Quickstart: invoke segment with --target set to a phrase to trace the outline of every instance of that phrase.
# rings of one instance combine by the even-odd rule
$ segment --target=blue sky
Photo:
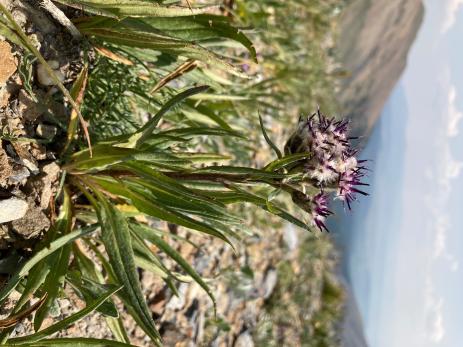
[[[407,67],[385,109],[381,120],[363,156],[374,159],[371,165],[374,173],[370,175],[371,196],[360,203],[350,220],[346,267],[364,322],[367,339],[371,347],[394,347],[463,346],[463,111],[463,0],[427,0],[425,19],[410,53]]]

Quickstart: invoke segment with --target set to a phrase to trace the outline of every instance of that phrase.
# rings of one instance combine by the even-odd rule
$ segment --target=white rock
[[[37,68],[37,74],[38,82],[43,85],[46,86],[51,86],[56,85],[55,81],[52,78],[48,73],[44,65],[43,64],[39,64]],[[52,61],[48,61],[48,63],[60,81],[61,82],[65,81],[65,77],[64,75],[59,69],[59,63],[54,60],[50,60]]]
[[[57,132],[57,127],[56,127],[52,125],[47,125],[42,123],[37,126],[36,132],[38,136],[44,139],[51,140],[56,136]]]
[[[9,222],[24,217],[28,209],[28,204],[26,201],[13,197],[8,199],[4,200],[0,200],[0,224]]]

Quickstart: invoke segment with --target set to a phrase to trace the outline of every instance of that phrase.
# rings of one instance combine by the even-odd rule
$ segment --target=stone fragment
[[[54,183],[58,180],[58,176],[60,171],[60,167],[54,162],[46,165],[41,170],[45,175],[44,177],[40,178],[41,192],[40,205],[41,209],[45,210],[49,206],[50,200],[53,194],[53,187]]]
[[[0,146],[0,186],[6,186],[8,179],[12,173],[12,168],[8,160],[8,157],[6,153],[2,147]],[[0,145],[1,145],[2,141],[0,139]]]
[[[11,51],[11,47],[9,43],[5,41],[0,41],[0,85],[3,85],[13,74],[17,68],[17,62],[14,56]]]
[[[48,125],[42,123],[38,125],[36,131],[37,135],[42,138],[47,140],[51,140],[56,136],[57,132],[57,127],[52,125]]]
[[[17,166],[14,170],[13,170],[8,178],[8,184],[10,185],[25,184],[27,179],[30,177],[30,171],[25,167],[18,165]]]
[[[34,157],[32,155],[29,150],[30,149],[30,145],[26,143],[22,142],[13,142],[12,144],[16,153],[19,157],[19,163],[27,168],[33,175],[37,175],[39,172],[38,164]]]
[[[251,335],[249,331],[246,331],[239,335],[234,345],[236,347],[254,347],[254,342]]]
[[[37,74],[38,82],[43,85],[46,86],[52,86],[56,85],[56,83],[52,77],[51,77],[43,64],[39,64],[37,68]],[[63,73],[59,70],[59,62],[55,60],[51,60],[47,62],[51,68],[52,68],[56,76],[59,80],[60,82],[64,82],[65,77]]]
[[[29,206],[30,206],[28,212],[22,218],[14,220],[11,224],[12,230],[23,238],[28,239],[38,236],[41,231],[47,230],[50,226],[50,222],[48,218],[42,211],[39,207],[36,207],[34,203],[30,201]]]
[[[12,197],[8,199],[0,200],[0,224],[9,222],[17,220],[23,218],[28,210],[28,203],[20,198]]]
[[[274,269],[270,269],[266,274],[263,283],[263,297],[264,299],[268,299],[272,294],[275,288],[277,283],[278,277],[277,271]]]

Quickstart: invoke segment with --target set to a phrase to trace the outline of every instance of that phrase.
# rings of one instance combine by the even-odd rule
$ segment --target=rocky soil
[[[40,65],[35,62],[35,58],[20,47],[0,37],[0,173],[0,249],[2,258],[16,250],[20,252],[28,250],[50,225],[50,221],[54,214],[52,201],[57,188],[60,169],[56,161],[56,155],[60,149],[57,144],[64,143],[59,139],[65,136],[64,129],[69,112],[65,106],[58,90]],[[3,4],[9,7],[15,19],[22,27],[31,40],[49,62],[63,82],[67,84],[73,81],[79,58],[79,50],[72,46],[72,41],[47,15],[31,2],[2,0]]]

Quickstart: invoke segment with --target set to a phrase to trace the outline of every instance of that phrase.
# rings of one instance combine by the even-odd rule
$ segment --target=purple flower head
[[[351,204],[356,198],[357,194],[368,195],[357,187],[367,185],[361,181],[365,174],[366,169],[363,165],[364,161],[357,160],[357,150],[353,148],[350,142],[353,138],[348,136],[349,128],[349,122],[346,120],[338,120],[324,116],[319,110],[309,117],[300,119],[297,129],[285,145],[285,152],[288,154],[303,153],[307,152],[311,154],[301,167],[304,174],[310,181],[315,186],[328,189],[335,189],[337,192],[337,198],[346,203],[350,210]]]
[[[328,231],[325,222],[326,218],[333,213],[329,210],[328,206],[329,200],[329,195],[324,193],[322,191],[313,197],[309,196],[301,192],[295,191],[292,196],[294,202],[311,216],[311,223],[322,231],[324,230]]]
[[[312,219],[312,223],[318,227],[322,232],[324,228],[324,230],[329,231],[326,226],[325,223],[326,218],[333,213],[328,209],[328,201],[329,195],[321,192],[313,197],[311,201],[312,205],[311,215]]]
[[[339,179],[338,186],[337,198],[341,200],[346,203],[350,211],[351,208],[351,203],[356,200],[357,200],[356,195],[359,194],[364,195],[368,195],[367,193],[357,188],[359,186],[368,186],[368,184],[360,182],[363,177],[365,168],[361,167],[355,167],[357,168],[350,169],[346,171],[341,174]]]

